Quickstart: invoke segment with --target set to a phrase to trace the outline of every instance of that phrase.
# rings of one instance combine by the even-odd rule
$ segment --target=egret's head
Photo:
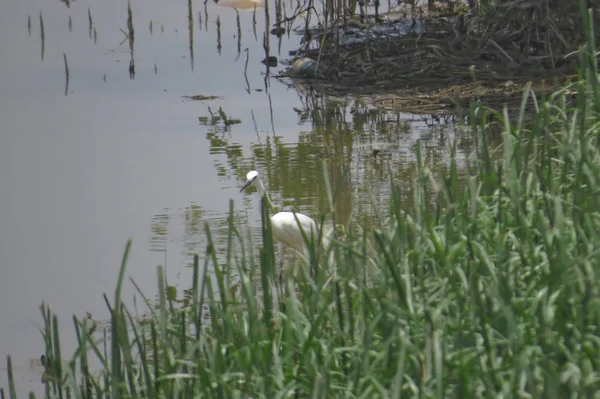
[[[240,192],[247,188],[248,187],[253,186],[258,180],[258,172],[256,171],[249,171],[247,175],[247,180],[240,190]]]

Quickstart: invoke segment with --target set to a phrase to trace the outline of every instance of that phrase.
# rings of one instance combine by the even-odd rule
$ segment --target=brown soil
[[[314,41],[324,44],[319,48],[310,48],[306,45],[298,51],[298,57],[308,57],[318,61],[318,87],[320,91],[333,94],[358,94],[370,99],[374,105],[385,108],[421,113],[450,113],[458,102],[466,104],[473,98],[480,99],[487,105],[496,107],[505,104],[516,106],[520,104],[524,85],[530,80],[536,94],[552,90],[576,76],[578,56],[575,52],[585,41],[581,27],[583,23],[580,15],[579,0],[511,1],[509,7],[500,5],[483,16],[473,11],[443,18],[428,17],[422,31],[409,33],[403,37],[347,47],[336,45],[334,29],[308,32]],[[355,18],[344,25],[351,29],[365,29],[369,24],[368,19]],[[409,15],[396,13],[392,18],[414,18]],[[600,27],[599,12],[595,12],[596,27]],[[315,79],[306,79],[303,84],[314,85]]]

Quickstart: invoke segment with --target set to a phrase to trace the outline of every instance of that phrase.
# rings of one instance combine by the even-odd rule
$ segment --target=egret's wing
[[[316,240],[316,224],[311,218],[305,215],[297,213],[295,215],[291,212],[279,212],[272,217],[271,219],[274,237],[288,246],[296,249],[300,251],[303,251],[305,247],[305,242],[300,227],[300,225],[310,241],[311,237],[311,232],[315,235]]]

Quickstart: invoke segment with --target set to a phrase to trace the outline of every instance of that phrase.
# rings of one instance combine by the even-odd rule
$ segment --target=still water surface
[[[191,254],[204,250],[203,223],[209,222],[219,242],[230,202],[233,198],[241,222],[257,231],[260,219],[255,198],[238,192],[248,170],[259,169],[275,203],[315,216],[326,210],[322,162],[327,162],[334,182],[346,171],[350,177],[337,208],[338,216],[348,221],[355,214],[370,214],[371,200],[384,205],[389,185],[387,173],[390,168],[398,181],[410,180],[415,140],[422,139],[431,163],[444,159],[453,124],[435,122],[424,116],[378,112],[351,98],[321,98],[266,75],[262,38],[265,27],[265,11],[238,11],[242,35],[238,41],[236,10],[198,1],[131,0],[133,39],[128,41],[127,2],[120,0],[4,0],[0,6],[0,182],[2,201],[0,208],[0,355],[12,354],[18,392],[41,391],[39,359],[44,347],[36,325],[41,321],[38,308],[43,299],[51,304],[61,321],[63,349],[66,359],[73,351],[72,314],[91,314],[97,320],[107,319],[102,293],[112,293],[126,239],[132,236],[134,243],[127,272],[150,297],[156,292],[156,265],[167,263],[167,279],[180,290],[189,287]],[[301,39],[293,34],[280,40],[271,35],[271,54],[285,60]],[[217,118],[219,108],[239,124],[227,125]],[[193,101],[184,97],[202,94],[220,97],[209,101]],[[125,298],[130,303],[134,289],[126,283]],[[6,387],[5,369],[0,370],[0,385]],[[70,70],[66,91],[65,57]],[[382,150],[373,158],[373,148]]]

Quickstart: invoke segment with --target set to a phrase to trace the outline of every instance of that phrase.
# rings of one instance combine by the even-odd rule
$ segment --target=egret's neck
[[[259,195],[260,199],[266,198],[268,206],[269,206],[271,210],[273,210],[273,206],[268,193],[265,188],[261,180],[259,179],[256,185],[257,189],[257,194]]]

